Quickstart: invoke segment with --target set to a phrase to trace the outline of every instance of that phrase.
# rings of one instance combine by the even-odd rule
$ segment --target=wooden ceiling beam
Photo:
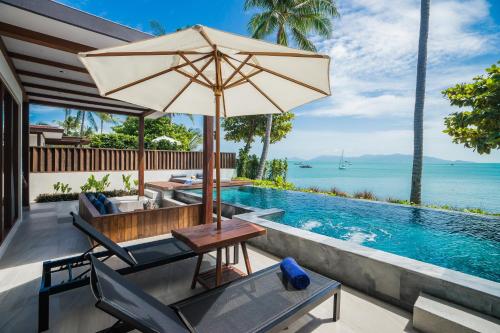
[[[69,108],[78,110],[82,110],[94,112],[100,112],[105,113],[122,115],[131,116],[140,116],[145,113],[136,113],[118,110],[112,109],[108,109],[98,108],[90,106],[85,106],[68,103],[62,103],[49,101],[41,100],[34,98],[30,98],[28,102],[35,104],[51,106],[63,108]]]
[[[2,22],[0,22],[0,35],[47,47],[75,54],[81,52],[86,52],[94,50],[96,49],[90,46],[74,42],[68,40],[34,31]]]
[[[27,82],[23,82],[22,84],[26,87],[52,91],[70,94],[89,97],[96,98],[106,99],[115,101],[119,101],[109,97],[104,97],[98,94],[96,94],[80,91],[67,89],[56,87],[36,84]],[[149,111],[149,110],[145,108],[137,107],[138,110]],[[116,105],[114,106],[120,107],[120,105]]]
[[[8,52],[9,56],[12,58],[26,61],[30,62],[49,66],[78,72],[88,74],[88,72],[85,68],[67,64],[54,61],[35,57],[28,55],[12,52]]]
[[[97,88],[94,83],[64,78],[62,77],[54,76],[45,74],[22,70],[17,70],[18,75],[23,75],[40,78],[43,79],[50,80],[58,82],[62,82],[77,85],[89,87],[98,89]]]
[[[64,101],[80,103],[93,104],[100,106],[111,107],[116,107],[141,112],[148,111],[141,108],[137,108],[132,106],[116,105],[118,104],[107,103],[99,101],[92,101],[70,97],[61,96],[32,92],[26,92],[29,97],[34,96],[32,97],[46,98]]]
[[[20,87],[21,90],[23,95],[23,100],[26,96],[26,94],[20,78],[10,57],[3,41],[1,37],[0,39],[0,53],[2,53],[15,79]],[[23,101],[18,101],[21,102]]]

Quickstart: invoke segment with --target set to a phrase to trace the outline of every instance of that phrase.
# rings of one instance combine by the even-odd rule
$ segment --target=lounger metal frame
[[[112,251],[108,250],[92,253],[93,249],[101,244],[93,246],[80,255],[55,260],[51,260],[43,262],[42,276],[38,300],[38,332],[49,330],[50,302],[50,296],[81,287],[89,284],[90,261],[87,254],[91,253],[96,258],[103,262],[115,255]],[[147,262],[125,267],[117,270],[118,273],[125,275],[160,266],[196,256],[195,252],[188,252],[173,257]],[[122,248],[128,252],[151,247],[157,244],[174,241],[174,239],[171,238],[162,240],[134,245]],[[56,284],[52,284],[52,274],[67,271],[69,278]],[[73,269],[80,267],[87,267],[89,268],[73,277]]]
[[[340,319],[341,283],[332,280],[332,283],[324,287],[315,294],[305,301],[297,305],[286,313],[271,320],[265,325],[251,331],[252,333],[279,332],[286,328],[298,319],[331,297],[333,297],[333,313],[332,320],[335,322]],[[98,298],[97,307],[118,320],[112,326],[98,332],[98,333],[111,332],[119,333],[128,332],[137,329],[142,330],[143,324],[130,318],[124,320],[133,322],[126,322],[118,318],[123,318],[124,313],[105,304],[101,304],[98,297],[94,291],[94,295]],[[221,289],[227,288],[231,283],[227,285],[221,286],[187,298],[168,306],[173,309],[189,331],[194,333],[195,329],[190,324],[189,320],[182,315],[182,305],[187,303],[194,302],[201,296],[216,293]],[[250,275],[236,282],[238,284],[249,283],[260,276],[276,270],[279,265],[274,265]],[[146,328],[145,332],[151,331]]]

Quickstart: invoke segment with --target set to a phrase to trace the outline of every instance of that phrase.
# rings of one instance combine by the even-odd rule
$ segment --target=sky
[[[339,155],[343,149],[346,156],[357,156],[365,154],[413,154],[413,117],[420,6],[420,0],[338,0],[341,17],[333,21],[334,32],[330,39],[311,36],[320,52],[332,57],[330,79],[332,87],[331,96],[297,109],[292,132],[282,141],[271,146],[270,157],[289,157],[312,158],[319,155]],[[500,60],[500,0],[433,0],[431,4],[424,128],[424,155],[453,160],[466,160],[480,162],[500,162],[500,150],[487,155],[481,155],[451,142],[451,138],[442,132],[444,128],[443,119],[446,115],[457,110],[442,97],[441,90],[461,82],[468,82],[475,76],[484,73],[484,69]],[[186,0],[178,2],[151,0],[120,1],[116,0],[65,0],[60,2],[79,9],[146,32],[150,32],[149,21],[154,20],[161,22],[169,32],[188,25],[200,24],[232,32],[248,35],[247,23],[253,12],[243,11],[243,0],[214,0],[208,1]],[[37,106],[32,109],[31,122],[62,120],[62,112],[54,108]],[[201,118],[196,116],[194,122],[182,116],[174,120],[191,127],[201,127]],[[236,151],[243,144],[222,142],[222,151]],[[258,140],[252,150],[259,155],[262,145]],[[106,125],[104,131],[110,131],[110,125]]]

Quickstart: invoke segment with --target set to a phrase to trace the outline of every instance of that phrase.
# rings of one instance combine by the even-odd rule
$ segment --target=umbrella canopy
[[[216,163],[218,228],[221,222],[220,191],[220,140],[219,117],[281,113],[326,96],[330,95],[329,72],[330,57],[303,50],[298,50],[197,25],[187,29],[170,34],[121,46],[80,53],[80,59],[94,80],[101,95],[128,102],[161,112],[207,115],[216,117]]]
[[[329,75],[329,57],[302,50],[298,50],[201,26],[194,27],[170,34],[113,48],[102,49],[80,54],[82,61],[97,85],[101,95],[135,104],[161,112],[215,115],[215,105],[213,91],[216,84],[216,65],[214,49],[218,51],[220,58],[221,85],[223,89],[225,109],[222,115],[226,117],[235,116],[278,113],[287,111],[330,94]]]
[[[166,136],[159,136],[152,140],[151,141],[155,143],[162,141],[167,141],[174,144],[181,144],[181,142],[170,137]]]

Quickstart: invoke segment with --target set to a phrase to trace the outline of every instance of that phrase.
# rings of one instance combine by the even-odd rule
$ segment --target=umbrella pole
[[[214,90],[215,99],[216,115],[215,119],[216,123],[216,156],[215,160],[216,172],[216,191],[217,199],[216,203],[217,207],[217,229],[220,230],[221,228],[221,203],[220,168],[220,105],[220,101],[222,92],[221,75],[220,68],[221,60],[217,50],[215,52],[216,76],[216,86]]]

